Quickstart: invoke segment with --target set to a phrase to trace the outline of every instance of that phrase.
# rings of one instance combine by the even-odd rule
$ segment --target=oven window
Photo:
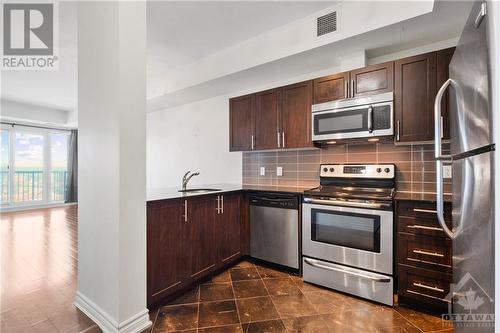
[[[314,241],[352,248],[379,253],[380,253],[380,216],[347,212],[342,212],[329,210],[311,209],[311,239]]]
[[[327,134],[343,133],[364,131],[368,130],[367,125],[367,109],[359,109],[355,110],[342,112],[335,112],[315,115],[314,120],[314,131],[316,135]]]

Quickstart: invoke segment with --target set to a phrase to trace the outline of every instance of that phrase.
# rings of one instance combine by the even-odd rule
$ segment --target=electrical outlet
[[[443,168],[443,178],[452,178],[452,169],[451,165],[444,165]]]
[[[276,172],[277,176],[283,176],[283,168],[281,167],[277,167]]]
[[[260,167],[260,176],[265,176],[265,170],[266,172],[265,168],[266,167]]]

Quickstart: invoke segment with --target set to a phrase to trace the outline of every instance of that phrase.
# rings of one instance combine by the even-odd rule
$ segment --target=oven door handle
[[[390,204],[379,203],[369,202],[355,202],[343,201],[331,199],[326,200],[324,199],[320,199],[304,198],[303,201],[307,203],[324,205],[337,206],[345,206],[359,208],[389,208]]]
[[[304,258],[304,261],[308,264],[314,267],[322,269],[334,271],[343,273],[351,275],[376,282],[387,283],[391,281],[391,279],[389,278],[379,278],[350,271],[334,267],[329,266],[310,259],[308,258]]]

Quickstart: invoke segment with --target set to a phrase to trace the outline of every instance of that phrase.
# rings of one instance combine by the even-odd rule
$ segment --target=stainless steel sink
[[[221,189],[200,188],[199,188],[191,188],[193,189],[178,190],[178,192],[187,193],[205,193],[221,191]]]

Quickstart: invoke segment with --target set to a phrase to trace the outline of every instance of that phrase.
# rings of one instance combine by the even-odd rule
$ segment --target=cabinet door
[[[262,92],[256,94],[255,123],[255,149],[274,149],[278,148],[278,116],[281,105],[281,89],[273,89]]]
[[[401,142],[424,141],[433,140],[434,130],[434,113],[433,106],[436,93],[436,53],[432,52],[395,61],[395,104],[396,126],[396,139]]]
[[[216,196],[209,196],[192,197],[187,200],[187,222],[185,223],[186,233],[186,246],[185,250],[189,255],[190,278],[197,279],[209,273],[215,265],[215,250],[214,227],[216,208],[215,200]]]
[[[394,90],[394,62],[387,62],[358,69],[350,72],[350,84],[351,90],[350,97],[357,97],[367,95],[391,92]]]
[[[255,100],[255,95],[253,94],[230,99],[229,105],[229,120],[230,124],[229,128],[230,146],[230,151],[244,151],[252,149],[253,121],[253,112]]]
[[[337,100],[348,98],[348,90],[349,72],[343,72],[320,78],[313,80],[313,98],[314,104],[322,103]]]
[[[160,300],[178,289],[182,286],[188,275],[185,264],[187,259],[183,244],[183,222],[181,218],[182,201],[178,200],[169,200],[165,201],[147,203],[147,290],[148,304],[152,304]]]
[[[241,194],[222,194],[220,197],[220,212],[217,216],[216,220],[215,233],[217,241],[217,264],[220,266],[224,265],[238,258],[241,254],[241,243],[240,234],[241,230],[240,226],[241,208]]]
[[[311,120],[312,94],[312,81],[307,81],[283,87],[283,100],[281,114],[281,130],[282,134],[281,143],[281,148],[295,148],[312,147]]]
[[[437,91],[449,77],[449,65],[455,51],[455,47],[437,51]],[[448,88],[442,98],[441,105],[441,111],[443,119],[443,139],[449,139],[449,90]]]

